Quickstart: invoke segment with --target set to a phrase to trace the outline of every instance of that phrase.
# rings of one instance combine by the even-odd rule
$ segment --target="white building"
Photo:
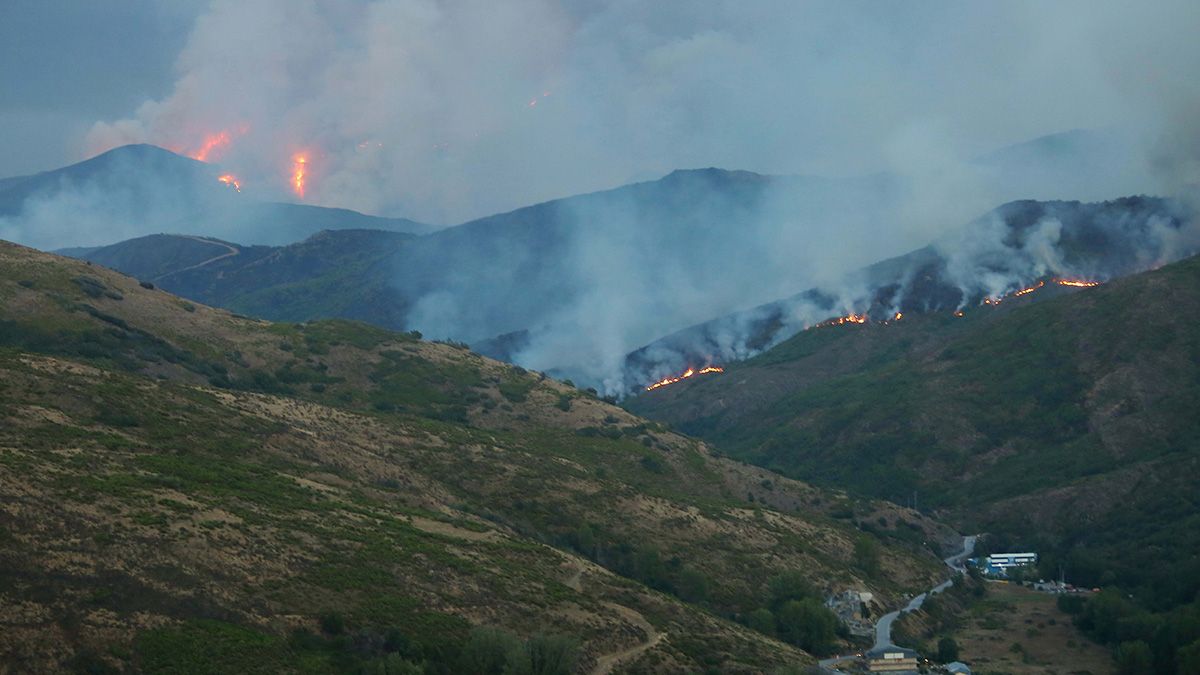
[[[1013,567],[1031,565],[1036,565],[1038,558],[1036,553],[1029,552],[1027,553],[1000,553],[992,554],[987,557],[987,567],[991,569],[1004,570]]]

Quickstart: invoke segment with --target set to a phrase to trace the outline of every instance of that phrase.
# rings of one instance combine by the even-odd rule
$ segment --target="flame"
[[[193,159],[204,162],[209,161],[209,157],[216,151],[221,150],[230,143],[231,139],[229,133],[224,130],[218,133],[208,135],[199,149],[189,155]]]
[[[858,314],[852,313],[843,317],[839,317],[818,323],[815,327],[822,327],[849,324],[865,324],[868,320],[867,314]]]
[[[669,377],[647,386],[644,390],[649,391],[682,381],[683,380],[698,375],[714,373],[724,373],[724,368],[717,366],[707,366],[698,370],[689,367],[685,372],[675,377]]]
[[[1102,282],[1098,281],[1067,279],[1055,279],[1054,282],[1062,286],[1088,288],[1101,285]]]
[[[292,186],[293,190],[298,197],[303,199],[305,195],[305,191],[307,172],[308,154],[303,152],[299,152],[292,156]]]
[[[957,310],[952,314],[956,317],[960,317],[960,318],[964,316],[964,312],[961,310]]]
[[[233,174],[226,174],[218,177],[218,181],[225,184],[233,187],[238,192],[240,192],[240,182]]]
[[[1014,297],[1018,297],[1026,295],[1035,291],[1043,287],[1045,282],[1039,281],[1036,285],[1022,289],[1018,290],[1012,294]]]
[[[901,312],[896,312],[894,316],[894,320],[897,321],[901,320],[903,317],[903,313]]]

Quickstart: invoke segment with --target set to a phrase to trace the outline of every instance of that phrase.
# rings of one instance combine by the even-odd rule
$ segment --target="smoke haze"
[[[1150,148],[1192,101],[1196,47],[1185,31],[1198,24],[1194,2],[1162,2],[1136,9],[1124,3],[873,3],[711,2],[609,2],[380,0],[376,2],[215,1],[199,17],[177,64],[180,75],[170,95],[145,102],[132,117],[98,123],[87,139],[93,152],[133,141],[193,149],[211,132],[244,129],[219,159],[285,194],[289,157],[300,148],[314,152],[312,201],[448,224],[556,197],[605,188],[681,168],[717,166],[777,174],[847,175],[886,171],[922,177],[933,192],[962,187],[954,177],[963,160],[1008,144],[1072,128],[1132,128]],[[965,206],[952,223],[996,205],[990,203]]]
[[[560,201],[549,220],[528,220],[508,237],[504,217],[480,221],[410,248],[394,262],[395,288],[412,302],[407,328],[474,343],[510,333],[507,356],[534,368],[568,368],[615,391],[625,387],[624,354],[684,327],[816,287],[838,286],[837,297],[794,304],[785,323],[799,326],[832,304],[847,311],[875,289],[846,287],[846,271],[935,242],[959,242],[966,285],[999,286],[1011,279],[972,253],[992,248],[987,227],[960,228],[1014,198],[1099,200],[1140,193],[1168,194],[1200,178],[1196,124],[1199,6],[1180,0],[1137,6],[1119,2],[906,3],[665,0],[661,2],[353,0],[215,0],[199,12],[177,61],[174,84],[124,115],[96,122],[86,137],[86,153],[144,141],[196,156],[217,133],[228,138],[205,152],[263,199],[294,199],[297,152],[307,156],[304,201],[447,225],[556,198],[669,175],[674,169],[711,166],[784,176],[755,189],[753,173],[718,195],[702,182],[669,193],[694,212],[653,208],[625,197]],[[109,213],[104,222],[123,222],[102,194],[82,188],[64,200],[43,199],[3,222],[2,236],[70,246],[62,223],[74,213]],[[1023,262],[1053,270],[1060,232],[1052,218],[1037,226],[1021,251]],[[168,230],[169,216],[154,212],[109,233],[122,236]],[[737,333],[715,337],[723,355],[743,355],[759,349]],[[75,221],[91,238],[104,223],[82,214]]]

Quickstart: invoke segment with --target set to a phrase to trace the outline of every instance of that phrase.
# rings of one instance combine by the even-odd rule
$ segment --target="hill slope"
[[[424,660],[431,672],[461,671],[462,653],[480,647],[471,625],[503,626],[520,635],[560,632],[580,642],[580,671],[617,669],[749,672],[810,659],[794,647],[729,621],[774,602],[766,580],[793,570],[805,579],[790,586],[796,598],[849,587],[870,589],[888,603],[937,579],[941,564],[920,544],[948,534],[914,513],[848,498],[713,456],[704,445],[658,428],[563,384],[444,345],[355,323],[271,324],[192,304],[106,269],[0,243],[0,594],[5,630],[0,633],[0,660],[20,670],[123,668],[260,672],[355,672],[390,659]],[[870,535],[835,517],[849,511],[889,526]]]
[[[960,319],[946,312],[881,324],[831,326],[807,330],[749,361],[730,366],[725,374],[677,384],[631,399],[629,409],[706,439],[731,455],[804,479],[907,502],[916,494],[922,507],[947,514],[968,528],[996,533],[1002,542],[1033,547],[1043,553],[1043,573],[1054,576],[1062,563],[1069,579],[1087,586],[1117,584],[1155,609],[1194,601],[1200,578],[1199,502],[1200,488],[1200,331],[1193,319],[1200,310],[1200,257],[1078,292],[1051,284],[1027,296],[1005,299],[1000,306],[971,309]]]
[[[955,236],[902,256],[877,263],[785,299],[730,314],[747,297],[770,297],[781,273],[760,256],[780,256],[779,250],[715,257],[713,251],[742,250],[728,238],[771,241],[770,228],[810,210],[846,211],[837,203],[852,194],[896,191],[885,182],[837,183],[710,170],[675,173],[659,181],[546,203],[415,238],[363,231],[329,232],[260,256],[244,246],[242,255],[203,264],[176,255],[182,240],[140,239],[77,255],[140,276],[143,267],[165,272],[156,283],[183,296],[251,315],[280,320],[344,317],[466,341],[489,356],[547,370],[616,395],[695,366],[747,358],[822,320],[852,312],[876,317],[957,309],[1021,288],[1046,274],[1107,280],[1168,262],[1195,251],[1200,239],[1186,206],[1173,200],[1137,196],[1101,203],[1021,201],[1007,204],[964,226]],[[887,217],[868,208],[875,220]]]
[[[856,314],[879,320],[895,316],[961,310],[1030,286],[1048,275],[1075,280],[1109,280],[1174,261],[1200,251],[1200,229],[1192,208],[1182,201],[1147,197],[1129,197],[1101,203],[1016,201],[1006,204],[969,223],[951,237],[910,253],[851,272],[840,279],[784,299],[703,322],[661,338],[630,353],[624,361],[624,381],[635,388],[692,367],[746,359],[830,317]]]
[[[0,237],[43,248],[94,246],[157,232],[171,232],[232,240],[257,245],[280,245],[298,241],[322,230],[365,228],[402,232],[428,232],[429,226],[402,218],[381,218],[343,209],[266,201],[254,197],[250,185],[242,193],[219,181],[220,166],[190,159],[152,145],[122,146],[79,163],[34,175],[10,178],[0,182]]]

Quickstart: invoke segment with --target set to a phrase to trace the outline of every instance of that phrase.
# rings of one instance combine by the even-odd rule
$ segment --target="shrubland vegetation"
[[[729,367],[725,376],[635,398],[629,408],[707,439],[727,454],[812,482],[850,487],[855,493],[911,503],[915,495],[922,509],[947,515],[965,531],[990,531],[997,549],[1036,550],[1041,556],[1040,576],[1103,589],[1125,601],[1120,607],[1103,600],[1094,612],[1119,615],[1124,631],[1094,628],[1113,622],[1088,620],[1082,625],[1105,644],[1144,643],[1153,657],[1155,672],[1173,673],[1196,638],[1192,626],[1200,592],[1200,414],[1200,328],[1192,318],[1200,311],[1200,259],[1195,258],[1079,293],[1039,293],[992,308],[969,309],[961,319],[947,315],[913,316],[889,326],[840,326],[807,331],[752,360]],[[1131,663],[1146,655],[1139,645],[1120,652]]]
[[[940,563],[917,543],[877,538],[825,513],[844,498],[710,455],[707,448],[542,375],[488,361],[463,349],[346,321],[269,324],[193,305],[114,273],[5,245],[0,260],[0,505],[0,599],[33,618],[0,634],[0,658],[38,668],[138,668],[167,672],[464,672],[466,658],[488,672],[554,672],[592,669],[603,656],[633,649],[620,665],[652,670],[751,672],[811,660],[800,648],[820,652],[837,644],[836,623],[819,602],[828,590],[866,583],[885,599],[924,588],[940,574]],[[482,637],[478,626],[504,627]]]

